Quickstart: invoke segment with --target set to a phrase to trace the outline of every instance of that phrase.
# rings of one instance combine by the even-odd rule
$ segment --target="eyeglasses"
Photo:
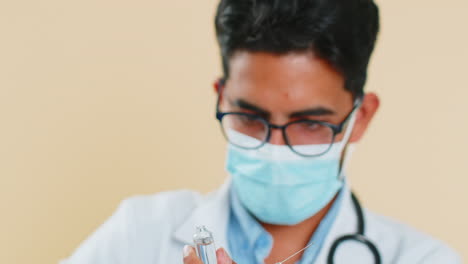
[[[341,133],[354,112],[361,105],[361,97],[355,100],[354,107],[341,123],[337,125],[321,121],[304,119],[290,122],[284,125],[276,125],[269,122],[261,116],[249,113],[237,112],[223,112],[219,111],[219,101],[217,109],[216,117],[220,123],[224,136],[228,142],[238,147],[245,149],[258,149],[267,143],[270,139],[272,129],[280,129],[285,142],[292,151],[300,156],[309,157],[319,156],[325,154],[331,147],[337,135]],[[314,147],[304,147],[307,145],[314,145]]]

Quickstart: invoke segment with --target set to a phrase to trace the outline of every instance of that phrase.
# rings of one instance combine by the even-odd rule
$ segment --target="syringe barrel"
[[[201,226],[196,228],[196,232],[193,237],[194,242],[196,246],[197,255],[201,259],[204,264],[217,264],[216,253],[216,248],[212,234],[205,226]]]

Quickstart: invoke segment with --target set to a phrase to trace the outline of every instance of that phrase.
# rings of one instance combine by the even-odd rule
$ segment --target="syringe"
[[[197,254],[204,264],[216,264],[217,262],[216,253],[216,249],[213,237],[211,232],[204,226],[200,226],[196,228],[196,232],[193,237],[193,240],[195,244]]]
[[[283,264],[288,261],[293,257],[300,253],[301,252],[305,250],[314,244],[312,243],[311,243],[302,249],[298,251],[284,260],[280,262],[274,263],[277,264]]]

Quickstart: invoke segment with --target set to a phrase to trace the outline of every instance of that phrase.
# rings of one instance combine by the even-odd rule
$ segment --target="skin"
[[[259,114],[273,124],[282,125],[297,119],[308,119],[319,120],[335,124],[340,124],[352,110],[354,101],[351,93],[344,88],[344,77],[328,63],[311,52],[293,53],[278,55],[262,52],[239,51],[230,58],[230,76],[223,87],[215,83],[216,90],[220,95],[220,111],[238,111]],[[333,204],[334,198],[327,206],[313,216],[294,226],[284,226],[261,223],[264,228],[273,236],[274,242],[272,250],[265,260],[266,264],[273,264],[286,258],[306,246],[318,225]],[[356,113],[356,121],[351,135],[350,142],[358,142],[362,137],[379,106],[379,99],[375,93],[366,93],[361,106]],[[185,249],[184,254],[184,264],[202,264],[193,250]],[[273,129],[269,143],[279,145],[285,145],[281,130]],[[233,263],[223,248],[217,251],[218,264]],[[301,258],[300,254],[288,262],[293,263]],[[339,142],[342,138],[343,132],[335,139]]]

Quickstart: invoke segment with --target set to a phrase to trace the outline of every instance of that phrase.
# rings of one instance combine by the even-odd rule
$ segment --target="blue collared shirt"
[[[230,193],[230,214],[227,234],[229,251],[234,261],[241,264],[253,264],[264,263],[264,259],[268,257],[273,245],[273,238],[249,212],[244,208],[232,187]],[[337,215],[342,201],[343,191],[340,191],[334,203],[315,231],[309,242],[315,244],[305,250],[301,259],[297,264],[313,263],[317,257]],[[282,259],[277,261],[282,261]]]

